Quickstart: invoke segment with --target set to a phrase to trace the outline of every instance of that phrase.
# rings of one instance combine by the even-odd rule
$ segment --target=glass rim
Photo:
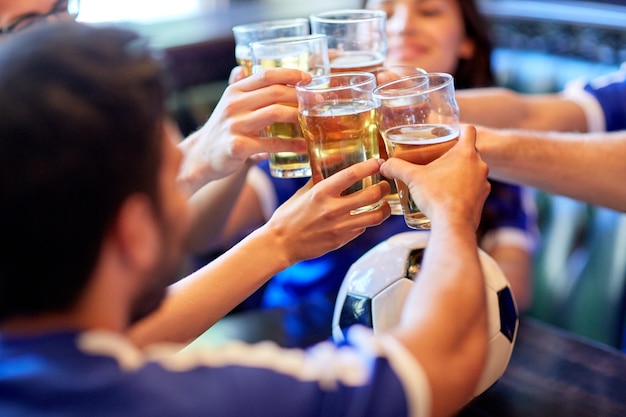
[[[324,39],[328,37],[323,34],[310,34],[308,35],[289,36],[255,41],[250,43],[250,47],[252,50],[256,46],[272,46],[293,43],[300,43],[305,42],[311,40]]]
[[[394,80],[389,81],[379,85],[374,89],[373,94],[376,98],[383,99],[391,99],[399,97],[406,97],[429,94],[447,87],[455,80],[450,73],[437,72],[427,73],[423,74],[416,74],[404,76]],[[435,77],[439,77],[445,80],[437,85],[431,85],[429,82],[427,87],[418,91],[410,90],[410,87],[406,87],[390,88],[395,84],[409,81],[415,79],[420,79],[429,80]]]
[[[329,92],[348,88],[359,87],[372,82],[376,83],[376,76],[370,72],[360,71],[353,71],[351,72],[347,72],[333,73],[313,76],[311,79],[298,81],[295,86],[296,90],[313,92],[314,91],[320,91]],[[331,79],[346,78],[348,77],[361,77],[363,78],[355,83],[324,87],[325,84],[321,84],[317,86],[310,85],[315,81],[318,81],[322,79]]]
[[[426,75],[428,72],[424,69],[420,67],[408,64],[384,64],[377,67],[372,70],[372,72],[379,72],[387,70],[388,71],[392,71],[395,69],[411,69],[416,71],[415,73],[407,75],[407,77],[415,75]]]
[[[316,22],[325,23],[340,24],[354,22],[364,22],[377,20],[381,19],[386,20],[387,16],[385,12],[380,10],[360,9],[336,9],[338,10],[333,10],[310,14],[309,19]],[[356,16],[351,18],[347,16]]]
[[[308,25],[310,21],[306,18],[292,18],[288,19],[268,20],[244,24],[235,25],[232,28],[233,33],[246,33],[261,29],[279,29],[302,25]]]

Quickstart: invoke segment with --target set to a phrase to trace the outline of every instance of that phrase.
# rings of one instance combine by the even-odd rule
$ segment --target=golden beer
[[[458,141],[459,132],[457,128],[444,125],[408,125],[391,128],[383,133],[391,156],[402,159],[415,164],[425,165],[440,157]],[[421,211],[411,197],[410,192],[405,183],[396,179],[397,186],[407,225],[412,228],[425,229],[430,229],[430,221]]]
[[[356,100],[333,103],[332,106],[325,104],[309,108],[299,114],[299,119],[309,152],[311,170],[313,179],[316,183],[350,166],[368,159],[379,157],[378,136],[375,118],[375,107],[373,102]],[[342,192],[342,196],[353,193],[379,182],[376,175],[364,178]],[[358,211],[370,210],[381,205],[379,203],[374,206],[364,207]]]
[[[270,174],[275,177],[283,178],[304,177],[310,176],[311,172],[309,164],[309,158],[307,153],[285,152],[278,152],[276,153],[269,153],[269,160]],[[247,77],[253,74],[255,68],[261,69],[285,67],[289,68],[308,69],[309,54],[302,54],[302,56],[279,59],[265,59],[261,61],[253,67],[253,59],[238,59],[237,62],[243,68],[244,74]],[[275,123],[261,131],[261,134],[266,137],[277,137],[285,139],[298,138],[302,138],[302,134],[297,124],[291,123]],[[294,103],[289,105],[297,106]]]
[[[284,178],[305,177],[311,175],[311,171],[308,153],[284,152],[269,153],[269,162],[270,174],[275,177]],[[273,58],[258,59],[253,66],[252,71],[273,68],[292,68],[306,71],[310,71],[311,54],[306,51],[297,55]],[[263,132],[266,137],[277,137],[285,139],[302,138],[302,133],[298,125],[293,123],[275,123],[267,128]]]
[[[271,175],[276,177],[283,178],[304,177],[311,176],[311,171],[308,153],[286,152],[269,153],[269,163]],[[285,139],[302,138],[303,135],[298,124],[290,123],[275,123],[266,128],[264,133],[266,137],[277,137]]]

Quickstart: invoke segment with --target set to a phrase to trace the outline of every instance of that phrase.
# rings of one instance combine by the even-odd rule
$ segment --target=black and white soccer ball
[[[333,339],[339,342],[343,340],[348,326],[359,324],[372,328],[374,333],[386,331],[399,323],[402,309],[407,296],[419,270],[429,234],[424,231],[411,231],[395,235],[377,245],[363,255],[350,267],[343,281],[336,300],[333,321]],[[519,320],[518,309],[508,281],[496,262],[480,249],[479,256],[485,277],[489,336],[487,361],[475,392],[476,396],[488,389],[501,377],[508,365],[516,339]]]

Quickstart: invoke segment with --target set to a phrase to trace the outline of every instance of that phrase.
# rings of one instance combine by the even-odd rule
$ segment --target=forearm
[[[283,239],[270,228],[262,227],[245,238],[233,248],[209,264],[182,280],[170,286],[167,298],[156,312],[132,327],[129,333],[134,342],[140,346],[144,346],[157,342],[166,342],[187,343],[204,332],[274,275],[291,264],[290,260],[286,259]]]
[[[178,144],[179,150],[183,153],[184,157],[177,180],[182,188],[187,191],[190,195],[194,194],[211,181],[221,177],[217,175],[213,175],[207,167],[209,165],[204,166],[199,162],[204,158],[211,158],[209,152],[202,149],[200,145],[202,130],[198,130],[187,137]]]
[[[583,109],[577,104],[565,98],[559,94],[521,94],[505,88],[482,88],[480,89],[466,89],[457,91],[456,98],[459,105],[462,122],[496,128],[505,128],[550,131],[570,131],[585,132],[588,127]]]
[[[626,154],[626,132],[594,134],[524,132],[515,130],[505,131],[497,131],[481,128],[478,135],[477,146],[483,158],[489,165],[491,177],[499,180],[528,185],[548,192],[562,195],[622,211],[626,211],[626,189],[619,180],[626,176],[626,165],[623,161]]]
[[[419,275],[412,291],[407,300],[401,329],[398,337],[418,359],[429,377],[433,396],[434,415],[448,415],[457,410],[470,399],[481,372],[486,357],[487,335],[487,322],[485,310],[485,286],[479,261],[474,230],[466,225],[454,226],[453,220],[434,224]]]
[[[191,211],[192,224],[189,236],[188,249],[195,253],[202,252],[211,248],[221,241],[221,236],[244,185],[249,167],[247,162],[240,170],[223,179],[210,182],[195,193],[188,199]]]
[[[522,97],[507,89],[501,88],[475,88],[471,89],[458,90],[455,95],[460,109],[461,120],[465,123],[487,126],[495,128],[507,128],[519,126],[523,121],[525,117],[525,112],[524,103]]]

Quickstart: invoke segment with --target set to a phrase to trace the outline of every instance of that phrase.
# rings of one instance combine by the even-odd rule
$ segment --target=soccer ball
[[[343,280],[336,301],[333,320],[333,339],[338,342],[343,341],[348,327],[354,324],[360,324],[372,328],[374,333],[386,331],[399,323],[404,302],[420,268],[429,233],[424,231],[416,231],[397,234],[380,243],[364,254],[351,266]],[[508,281],[495,261],[480,249],[479,256],[485,277],[489,336],[487,361],[475,393],[475,397],[493,385],[503,374],[509,362],[516,338],[519,321],[518,310]]]

